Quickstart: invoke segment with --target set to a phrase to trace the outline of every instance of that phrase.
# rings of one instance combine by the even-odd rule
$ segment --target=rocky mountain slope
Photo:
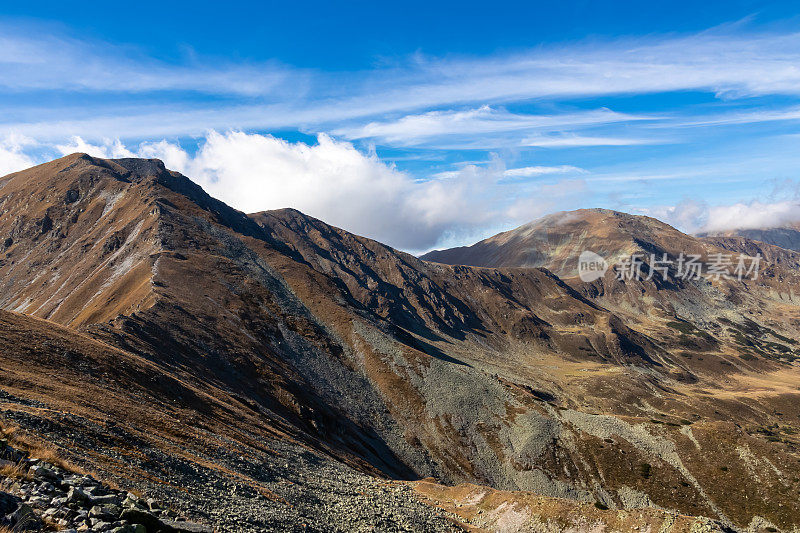
[[[607,258],[632,252],[633,239],[641,233],[643,238],[656,236],[662,224],[654,219],[630,217],[622,213],[599,209],[589,209],[572,212],[558,212],[506,232],[501,233],[470,246],[432,251],[422,256],[422,259],[441,263],[498,268],[505,267],[520,267],[531,268],[546,267],[558,274],[577,275],[577,257],[588,247]]]
[[[680,282],[617,280],[612,272],[587,285],[566,274],[571,255],[585,246],[614,257],[635,250],[695,250],[706,257],[726,248],[682,234],[656,221],[596,210],[547,224],[545,236],[533,227],[525,231],[534,239],[509,254],[495,242],[500,268],[456,266],[424,261],[291,210],[245,215],[206,195],[197,185],[154,160],[103,160],[76,154],[0,179],[1,290],[0,383],[3,417],[58,446],[73,462],[160,498],[193,519],[227,530],[370,530],[445,531],[473,526],[499,531],[498,520],[455,511],[465,495],[405,482],[428,477],[446,485],[487,487],[496,505],[482,509],[496,518],[513,509],[520,531],[591,508],[593,519],[610,521],[615,509],[649,508],[653,523],[673,520],[655,508],[710,518],[729,528],[791,528],[800,525],[797,497],[800,486],[797,342],[796,264],[790,256],[766,265],[758,281],[703,280]],[[511,265],[519,256],[526,260],[539,253],[531,265]],[[547,505],[532,505],[533,497],[550,498]]]

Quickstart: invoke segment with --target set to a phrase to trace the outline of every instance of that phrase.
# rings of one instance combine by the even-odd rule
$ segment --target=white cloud
[[[516,114],[483,106],[477,109],[437,111],[405,116],[393,121],[371,122],[363,126],[339,128],[333,132],[349,139],[361,139],[366,138],[389,144],[416,145],[427,142],[434,137],[458,136],[472,139],[476,135],[531,130],[558,130],[571,127],[581,127],[649,119],[653,121],[654,117],[638,116],[614,112],[608,109],[601,109],[576,113],[562,113],[550,115]]]
[[[491,229],[512,227],[553,211],[584,207],[591,183],[621,181],[694,179],[701,174],[630,175],[591,175],[591,180],[569,175],[587,174],[585,170],[572,165],[508,167],[497,155],[483,164],[468,164],[459,169],[437,174],[423,181],[380,160],[375,153],[364,153],[348,142],[320,134],[316,144],[293,143],[271,136],[232,131],[222,133],[209,131],[196,151],[188,152],[179,145],[165,140],[128,147],[117,139],[91,143],[77,136],[64,143],[47,146],[17,135],[0,142],[0,169],[9,172],[30,166],[38,161],[25,150],[34,146],[40,155],[54,149],[63,154],[80,150],[101,157],[156,157],[201,184],[210,194],[245,212],[292,207],[342,228],[412,252],[423,251],[444,244],[460,244]],[[767,200],[712,207],[691,198],[673,206],[638,209],[688,232],[776,226],[800,220],[800,206],[797,200],[778,201],[771,197]],[[777,193],[785,195],[786,183]],[[514,179],[540,177],[536,180]]]
[[[663,141],[656,140],[625,138],[593,136],[585,136],[574,134],[564,134],[562,135],[537,135],[525,138],[520,142],[520,146],[555,148],[582,147],[597,146],[627,146],[649,144],[657,144]]]
[[[336,131],[345,138],[371,138],[399,144],[414,143],[439,135],[486,135],[534,128],[565,129],[630,120],[634,118],[604,110],[548,116],[511,114],[496,106],[523,101],[694,90],[712,92],[722,97],[780,94],[800,95],[800,39],[796,33],[752,32],[740,26],[735,31],[725,28],[684,36],[674,35],[574,43],[482,57],[440,58],[417,55],[394,67],[351,72],[321,72],[288,67],[272,63],[225,62],[214,58],[190,58],[174,63],[166,63],[132,47],[59,36],[52,28],[20,27],[0,24],[0,92],[34,90],[56,98],[41,98],[17,115],[24,119],[5,118],[0,133],[16,130],[35,137],[80,135],[94,141],[105,136],[127,138],[201,133],[205,129],[306,127],[312,131]],[[626,145],[659,142],[636,136],[600,135],[596,133],[568,136],[532,135],[527,140],[527,146],[545,147]],[[710,118],[710,124],[738,123],[742,121],[792,119],[796,113],[788,110],[784,113]],[[228,96],[210,109],[185,96],[188,91]],[[85,107],[86,94],[115,94]],[[145,92],[155,97],[146,100],[135,96]],[[402,115],[398,120],[385,120],[393,114]]]
[[[179,146],[164,140],[156,142],[151,142],[143,143],[139,148],[137,153],[138,157],[161,159],[168,169],[182,171],[190,171],[190,164],[191,160],[189,154]]]
[[[716,232],[728,230],[741,229],[770,228],[783,226],[800,221],[800,203],[796,200],[787,200],[771,203],[764,203],[760,201],[753,201],[749,203],[739,203],[727,206],[716,206],[708,209],[708,220],[703,230],[709,232]]]
[[[506,178],[553,175],[585,172],[574,166],[533,166],[510,169],[496,155],[482,165],[468,164],[455,171],[442,173],[428,180],[420,180],[382,161],[373,153],[364,153],[349,143],[320,134],[316,144],[292,143],[272,136],[232,131],[221,133],[210,130],[195,151],[189,152],[176,143],[164,140],[127,146],[118,139],[106,139],[95,144],[77,136],[61,143],[43,144],[19,136],[0,142],[0,169],[21,170],[40,161],[24,151],[34,145],[41,160],[53,153],[66,154],[80,151],[101,158],[141,157],[162,159],[167,167],[183,173],[201,185],[211,195],[242,211],[251,212],[292,207],[337,226],[411,252],[426,251],[443,242],[461,242],[490,229],[526,222],[539,216],[563,198],[585,190],[587,184],[582,180],[532,184]]]
[[[190,156],[178,146],[165,141],[142,145],[136,155],[163,158],[168,166],[184,173],[202,185],[210,194],[243,211],[251,212],[288,207],[292,207],[332,224],[404,249],[415,251],[429,248],[434,245],[444,232],[453,227],[475,227],[486,223],[492,216],[487,189],[492,183],[464,176],[456,182],[446,184],[435,180],[422,182],[382,162],[375,154],[363,154],[351,144],[320,135],[317,144],[292,143],[271,136],[236,132],[219,133],[211,131],[194,156]]]
[[[270,94],[283,85],[290,75],[288,69],[273,62],[256,64],[236,63],[191,59],[179,64],[169,64],[151,57],[132,47],[57,35],[49,28],[30,28],[18,24],[0,24],[0,87],[15,90],[102,92],[193,91],[215,94],[227,94],[248,96]],[[306,75],[296,69],[291,72],[291,85],[296,95]]]
[[[23,151],[28,146],[37,144],[32,139],[18,135],[9,135],[0,141],[0,176],[4,176],[11,173],[31,167],[35,164],[35,160]]]
[[[797,199],[774,201],[755,200],[727,205],[710,206],[705,202],[687,198],[673,206],[660,206],[635,210],[665,222],[687,233],[719,233],[736,230],[781,227],[800,222],[800,203]]]
[[[578,167],[567,165],[561,165],[559,166],[531,166],[518,168],[508,169],[503,172],[503,177],[514,178],[521,178],[538,176],[552,174],[577,173],[586,173],[587,171]]]
[[[775,109],[763,109],[743,111],[738,111],[701,117],[700,118],[669,123],[669,127],[684,126],[715,126],[726,125],[749,124],[765,122],[793,121],[800,120],[800,107],[794,107]]]
[[[672,226],[686,233],[695,233],[701,231],[708,219],[709,213],[709,208],[707,203],[687,198],[673,206],[660,206],[644,209],[636,209],[640,213],[655,218]]]
[[[79,152],[88,154],[94,157],[105,158],[119,158],[136,157],[136,155],[125,147],[119,139],[109,140],[111,139],[105,139],[102,144],[96,145],[87,142],[79,136],[73,136],[66,144],[58,144],[54,147],[63,155]]]
[[[665,92],[687,90],[703,90],[727,97],[800,93],[800,71],[796,67],[800,52],[800,40],[795,33],[749,33],[739,28],[733,33],[727,27],[692,35],[675,37],[652,37],[601,42],[581,43],[534,50],[517,54],[478,59],[441,60],[433,59],[421,63],[416,73],[428,83],[408,95],[420,102],[427,98],[429,102],[449,102],[530,98]],[[388,99],[395,102],[397,96],[389,92]]]
[[[471,236],[488,227],[527,222],[554,208],[564,208],[564,203],[586,195],[586,180],[573,179],[550,183],[500,185],[508,171],[502,161],[495,157],[487,165],[467,165],[457,171],[442,173],[427,181],[421,181],[384,163],[374,154],[364,154],[348,142],[338,141],[326,135],[319,135],[317,144],[291,143],[271,136],[233,132],[222,133],[210,132],[195,156],[191,157],[178,147],[166,142],[142,145],[137,154],[149,157],[160,157],[201,184],[209,193],[244,211],[251,212],[284,207],[293,207],[332,224],[412,252],[425,251],[442,242],[459,242],[459,236]],[[511,170],[513,176],[525,176],[582,172],[576,167],[564,165],[553,167],[529,167]]]
[[[316,73],[287,68],[273,63],[235,63],[190,58],[179,64],[164,63],[134,48],[55,35],[51,28],[31,36],[33,28],[20,28],[5,24],[0,39],[0,84],[15,89],[122,91],[189,90],[248,95],[271,93],[277,85],[297,88],[318,90],[318,97],[353,94],[359,98],[370,97],[363,104],[372,106],[378,97],[385,104],[384,110],[433,106],[455,102],[538,97],[638,93],[700,89],[726,95],[800,94],[800,71],[794,67],[800,57],[799,34],[771,32],[755,33],[738,28],[736,33],[724,28],[683,36],[655,36],[568,44],[488,57],[430,58],[416,54],[406,65],[346,75]],[[377,88],[385,89],[380,97],[374,96]]]

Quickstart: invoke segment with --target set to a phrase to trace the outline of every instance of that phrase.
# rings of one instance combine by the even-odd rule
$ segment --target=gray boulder
[[[124,521],[134,524],[139,524],[144,526],[147,531],[159,531],[163,528],[161,520],[156,516],[149,512],[139,509],[131,508],[123,511],[120,518]]]
[[[13,525],[12,530],[15,531],[35,531],[43,529],[44,525],[31,508],[25,504],[20,504],[16,511],[10,515],[10,520]]]
[[[79,504],[85,502],[89,497],[84,491],[77,487],[71,487],[68,492],[67,497],[67,503],[75,503]]]
[[[112,494],[107,494],[109,495],[95,496],[90,497],[91,502],[96,505],[112,504],[113,505],[121,505],[122,502],[120,497],[116,495]]]
[[[215,533],[212,527],[192,522],[182,521],[162,520],[162,524],[167,531],[178,533]]]
[[[30,469],[35,479],[39,480],[48,481],[58,481],[58,476],[56,472],[44,465],[39,464],[34,466]]]
[[[104,504],[102,505],[94,505],[89,511],[89,517],[99,519],[106,521],[113,521],[120,517],[121,511],[121,507],[111,504]]]
[[[10,494],[4,492],[0,492],[0,516],[4,516],[13,513],[19,506],[21,502],[20,498]]]

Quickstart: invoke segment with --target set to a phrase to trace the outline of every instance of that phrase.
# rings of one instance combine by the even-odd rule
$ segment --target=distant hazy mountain
[[[756,229],[746,229],[732,230],[721,232],[706,232],[698,235],[702,237],[741,237],[777,246],[783,248],[796,251],[800,251],[800,223],[780,227]]]
[[[566,279],[577,276],[578,258],[583,251],[593,251],[612,263],[637,252],[645,257],[652,253],[677,256],[682,252],[704,254],[714,251],[707,244],[656,219],[603,209],[582,209],[574,211],[554,213],[509,231],[501,233],[470,246],[430,252],[420,257],[425,260],[443,263],[489,267],[544,267]]]

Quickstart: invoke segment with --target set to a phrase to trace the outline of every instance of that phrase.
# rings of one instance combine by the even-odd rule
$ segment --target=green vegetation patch
[[[670,321],[666,325],[671,328],[681,332],[685,334],[692,334],[699,331],[697,327],[692,324],[688,322],[684,322]]]

